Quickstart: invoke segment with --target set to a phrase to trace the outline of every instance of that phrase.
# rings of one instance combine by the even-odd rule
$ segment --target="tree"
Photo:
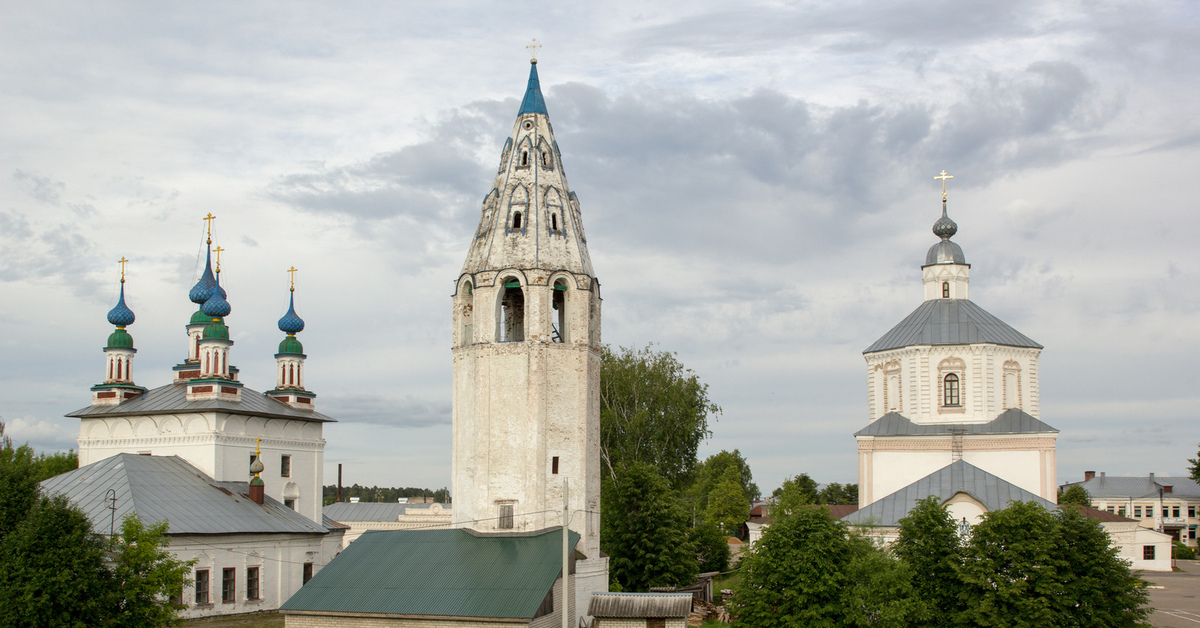
[[[849,539],[852,557],[847,566],[848,584],[844,594],[844,619],[846,625],[860,627],[890,627],[903,628],[920,625],[934,617],[934,607],[929,599],[917,593],[914,583],[914,570],[906,563],[862,537],[851,535]]]
[[[715,526],[707,523],[702,524],[690,529],[689,537],[695,548],[696,552],[699,572],[723,572],[728,569],[731,553],[728,543],[728,536]]]
[[[750,466],[737,448],[731,452],[724,450],[707,458],[697,469],[697,476],[692,492],[705,496],[711,492],[717,483],[723,479],[727,472],[734,470],[746,500],[750,501],[760,498],[761,493],[757,485],[753,481]]]
[[[742,523],[749,519],[750,502],[745,494],[736,468],[731,467],[726,469],[725,475],[716,483],[708,494],[707,505],[704,514],[707,522],[720,528],[725,535],[736,536]]]
[[[928,601],[937,611],[925,626],[954,626],[963,610],[961,595],[963,588],[958,572],[962,564],[962,548],[957,525],[937,496],[931,496],[917,502],[899,522],[899,536],[893,547],[896,556],[920,577],[914,583],[914,591],[917,597]]]
[[[602,550],[610,556],[610,578],[624,591],[646,591],[653,586],[678,586],[692,583],[698,571],[697,554],[689,535],[688,517],[666,481],[648,464],[632,461],[618,466],[613,477],[605,476],[602,481]]]
[[[1190,472],[1190,476],[1194,481],[1200,482],[1200,452],[1198,452],[1197,458],[1189,459],[1187,460],[1191,464],[1189,468]]]
[[[843,593],[847,583],[847,566],[851,559],[851,549],[843,524],[832,519],[825,508],[800,508],[793,513],[775,521],[756,544],[754,550],[742,558],[742,579],[735,587],[736,595],[730,604],[735,620],[734,625],[757,628],[788,627],[809,627],[820,628],[841,626],[843,613]]]
[[[1090,496],[1081,484],[1071,484],[1065,489],[1058,490],[1057,503],[1061,505],[1070,505],[1091,506],[1091,501]]]
[[[122,521],[120,535],[112,540],[113,549],[116,553],[115,576],[120,589],[115,626],[134,628],[149,626],[179,626],[182,622],[177,609],[170,604],[170,597],[181,592],[183,586],[192,584],[187,575],[197,560],[181,561],[169,552],[168,524],[165,520],[146,528],[136,515],[129,515]]]
[[[4,424],[0,421],[0,542],[20,524],[36,502],[38,489],[37,484],[39,480],[32,450],[27,444],[14,448],[11,438],[4,433]]]
[[[817,503],[818,496],[817,483],[805,473],[796,476],[787,478],[779,488],[775,489],[772,495],[775,499],[775,503],[770,513],[775,517],[785,516],[801,510],[801,506]]]
[[[834,482],[827,485],[818,492],[816,503],[831,505],[858,505],[858,484],[842,484]]]
[[[617,481],[617,468],[626,463],[642,463],[654,466],[674,491],[684,488],[695,470],[697,449],[701,441],[709,435],[708,420],[720,413],[720,407],[708,401],[707,384],[702,384],[694,372],[684,367],[673,353],[656,351],[650,346],[640,350],[604,347],[601,354],[600,391],[601,457],[611,480]]]
[[[1063,507],[1053,514],[1057,528],[1056,541],[1056,556],[1067,573],[1063,579],[1064,597],[1068,602],[1064,611],[1074,626],[1092,627],[1148,626],[1148,595],[1145,585],[1119,556],[1119,550],[1111,545],[1108,536],[1098,521],[1086,517],[1078,507]]]

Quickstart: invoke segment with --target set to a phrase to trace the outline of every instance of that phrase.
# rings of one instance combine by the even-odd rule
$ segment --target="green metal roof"
[[[532,619],[562,570],[562,528],[553,528],[535,533],[485,534],[463,529],[366,531],[279,608],[285,612],[351,612],[389,615]],[[569,542],[573,549],[581,536],[571,530]]]

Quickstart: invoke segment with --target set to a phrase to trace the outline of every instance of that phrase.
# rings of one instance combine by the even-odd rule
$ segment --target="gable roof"
[[[680,618],[687,617],[692,609],[693,594],[687,592],[681,593],[654,592],[650,593],[627,593],[599,592],[591,595],[587,614],[594,617],[607,618]]]
[[[465,529],[366,531],[279,608],[285,612],[347,612],[391,615],[490,618],[533,618],[562,570],[562,528],[552,528],[534,533],[484,534]],[[571,530],[569,541],[573,547],[581,536]]]
[[[995,419],[985,423],[955,423],[917,424],[897,412],[890,412],[875,420],[854,434],[854,436],[903,436],[951,434],[956,430],[962,430],[964,435],[1058,433],[1058,430],[1019,409],[1013,408],[1000,413]]]
[[[905,517],[918,500],[935,495],[943,502],[963,491],[984,505],[988,511],[1003,509],[1012,501],[1035,501],[1050,510],[1056,509],[1057,505],[966,462],[958,460],[911,484],[846,516],[842,520],[855,525],[875,525],[883,527],[897,527],[901,518]]]
[[[1077,510],[1082,514],[1088,518],[1103,522],[1139,523],[1139,520],[1132,519],[1121,515],[1097,509],[1092,507],[1072,504],[1060,505],[1060,508],[1069,508]]]
[[[932,299],[924,302],[909,315],[863,352],[866,354],[917,345],[951,345],[987,343],[1008,346],[1043,349],[1041,345],[1016,330],[968,299]]]
[[[154,388],[135,398],[116,405],[89,406],[65,415],[78,418],[162,414],[185,412],[198,412],[215,410],[234,414],[303,420],[318,422],[336,422],[335,420],[319,412],[297,409],[257,391],[243,387],[240,396],[240,401],[213,399],[190,401],[186,400],[186,384],[182,381]]]
[[[336,521],[342,522],[347,521],[397,521],[400,516],[407,514],[426,514],[419,511],[430,509],[433,503],[422,503],[336,502],[323,507],[324,515]],[[450,505],[442,504],[443,513],[449,515]],[[409,513],[410,509],[418,512]]]
[[[47,494],[62,494],[87,514],[96,532],[108,531],[115,514],[115,525],[119,526],[126,515],[135,513],[147,526],[165,520],[169,522],[168,534],[305,533],[325,534],[328,529],[269,497],[260,506],[248,497],[248,482],[218,482],[177,456],[154,456],[122,453],[43,481],[40,485]],[[110,488],[116,492],[116,511],[110,510],[105,497]]]
[[[1200,498],[1200,484],[1188,477],[1110,476],[1099,475],[1089,480],[1075,484],[1082,485],[1091,498],[1157,498],[1161,487],[1171,486],[1171,493],[1164,492],[1164,497],[1177,497]]]

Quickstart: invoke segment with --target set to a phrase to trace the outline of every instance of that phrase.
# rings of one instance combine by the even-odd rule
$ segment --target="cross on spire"
[[[216,272],[220,274],[220,254],[224,249],[218,245],[214,250],[217,254],[216,267]]]
[[[210,212],[202,219],[206,222],[207,238],[207,244],[211,245],[212,241],[211,234],[212,221],[215,220],[215,216]]]
[[[298,270],[293,266],[288,269],[289,275],[290,291],[294,293],[294,274]]]
[[[129,260],[123,257],[118,261],[121,265],[121,283],[125,283],[125,265]]]
[[[941,180],[943,189],[942,190],[943,202],[946,202],[947,198],[947,179],[954,179],[954,175],[949,175],[944,168],[939,175],[934,177],[936,181],[937,180]]]
[[[531,62],[536,64],[537,60],[536,56],[537,52],[542,46],[535,37],[526,47],[530,52],[531,58]]]

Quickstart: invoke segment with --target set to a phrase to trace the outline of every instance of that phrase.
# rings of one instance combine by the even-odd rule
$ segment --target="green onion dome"
[[[118,327],[108,338],[106,348],[133,348],[133,340],[130,334],[122,327]]]
[[[205,315],[202,310],[198,309],[191,317],[189,325],[195,325],[206,324],[211,322],[211,317]]]
[[[279,343],[278,354],[286,354],[303,355],[303,348],[301,343],[293,334],[289,334]]]
[[[201,335],[203,339],[212,339],[229,340],[229,332],[228,327],[224,324],[222,319],[216,318],[210,322]]]

